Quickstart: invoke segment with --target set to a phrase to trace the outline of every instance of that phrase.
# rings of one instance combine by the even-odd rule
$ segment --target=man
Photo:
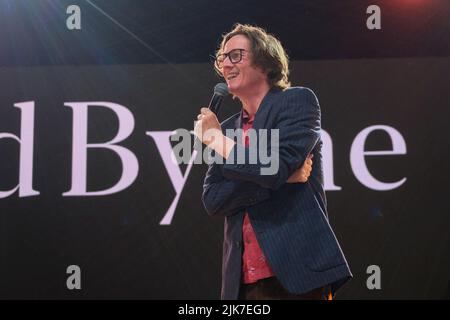
[[[317,98],[311,90],[301,87],[290,88],[288,77],[288,59],[279,41],[259,27],[237,24],[232,31],[225,35],[217,52],[215,68],[225,79],[231,94],[242,102],[242,111],[219,124],[216,115],[207,108],[202,108],[194,130],[197,137],[223,159],[223,164],[215,163],[210,165],[204,182],[203,203],[209,215],[225,216],[222,275],[222,299],[328,299],[345,282],[352,276],[347,263],[328,221],[323,183],[323,175],[321,159],[320,110]],[[240,129],[245,130],[276,129],[279,135],[279,143],[265,146],[269,154],[278,156],[278,169],[273,175],[261,174],[264,164],[258,159],[255,164],[249,161],[251,147],[257,142],[246,139],[233,139],[224,135],[225,129]],[[237,162],[237,154],[244,155],[245,164]],[[311,161],[313,155],[315,163],[311,172]]]

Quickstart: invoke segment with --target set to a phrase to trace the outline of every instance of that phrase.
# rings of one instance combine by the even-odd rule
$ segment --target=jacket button
[[[236,241],[236,245],[238,249],[239,247],[240,249],[241,245],[240,241]]]

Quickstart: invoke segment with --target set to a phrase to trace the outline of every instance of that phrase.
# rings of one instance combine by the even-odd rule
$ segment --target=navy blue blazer
[[[225,217],[224,232],[221,299],[237,299],[242,278],[242,230],[244,213],[248,212],[250,220],[261,248],[272,269],[282,285],[291,293],[301,294],[322,286],[331,285],[333,293],[352,276],[346,260],[328,220],[323,182],[323,175],[321,151],[322,143],[320,135],[321,125],[321,117],[319,104],[315,95],[310,89],[302,87],[295,87],[284,90],[271,89],[264,98],[255,116],[253,127],[257,132],[261,129],[279,129],[279,145],[270,145],[279,155],[279,170],[273,175],[261,175],[261,168],[269,166],[258,158],[251,165],[249,161],[252,150],[244,147],[238,138],[228,158],[235,163],[210,164],[205,178],[202,199],[208,215]],[[309,153],[314,154],[312,174],[306,183],[286,183],[289,176],[301,166]],[[222,122],[222,130],[242,128],[242,111]],[[236,163],[237,154],[245,155],[245,164]]]

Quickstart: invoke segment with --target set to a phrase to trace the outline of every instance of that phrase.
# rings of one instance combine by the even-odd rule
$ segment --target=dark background
[[[92,298],[219,299],[222,231],[223,220],[208,217],[200,202],[205,165],[195,165],[190,172],[171,225],[158,225],[176,195],[154,142],[145,131],[169,131],[179,128],[190,129],[199,107],[207,104],[213,87],[220,79],[213,73],[211,60],[221,35],[237,22],[258,24],[279,37],[291,57],[292,84],[309,87],[317,93],[322,109],[322,126],[333,138],[334,182],[343,190],[327,192],[330,219],[354,274],[354,279],[341,290],[338,299],[450,298],[450,223],[446,184],[448,177],[448,144],[450,44],[450,2],[437,0],[345,1],[118,1],[114,0],[94,1],[0,0],[0,131],[20,135],[20,112],[13,103],[35,101],[34,162],[34,189],[41,191],[39,196],[19,198],[17,193],[0,200],[0,298]],[[71,185],[72,111],[63,103],[73,101],[110,101],[127,107],[135,117],[135,128],[131,136],[121,144],[134,152],[140,163],[139,176],[130,187],[115,195],[94,197],[62,197]],[[402,186],[390,191],[375,191],[363,186],[355,177],[350,166],[350,147],[356,135],[366,127],[380,124],[392,126],[402,134],[407,146],[407,155],[365,158],[371,173],[381,181],[388,182],[408,178]],[[106,189],[116,183],[122,166],[116,155],[103,149],[88,152],[88,190]],[[18,183],[19,145],[11,139],[0,139],[0,190],[9,190]],[[111,140],[118,128],[115,114],[96,107],[89,109],[89,143]],[[66,288],[66,267],[72,264],[80,265],[82,272],[82,291],[71,291]],[[66,7],[75,3],[81,7],[81,30],[67,30]],[[368,30],[366,9],[372,3],[381,7],[382,30]],[[368,290],[366,268],[374,264],[381,267],[382,290]],[[366,150],[384,150],[392,147],[386,134],[376,132],[367,139]],[[218,118],[223,119],[239,110],[238,102],[228,99]]]

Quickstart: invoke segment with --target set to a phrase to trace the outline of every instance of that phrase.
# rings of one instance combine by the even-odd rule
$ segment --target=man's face
[[[244,49],[242,52],[242,60],[233,64],[228,55],[223,62],[222,73],[227,83],[230,93],[241,98],[250,95],[261,87],[267,84],[267,75],[260,68],[252,66],[252,58],[251,45],[249,39],[243,35],[236,35],[229,39],[222,51],[226,54],[235,49]]]

